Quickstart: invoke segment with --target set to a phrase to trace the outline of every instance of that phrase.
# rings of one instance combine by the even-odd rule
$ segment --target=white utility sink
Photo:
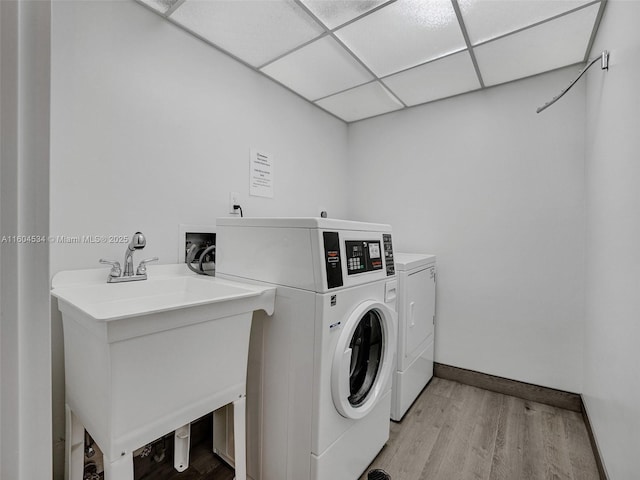
[[[82,478],[81,455],[72,449],[82,450],[79,425],[87,429],[105,455],[105,480],[133,478],[132,451],[226,404],[234,402],[243,417],[249,336],[253,311],[263,310],[270,315],[274,310],[275,288],[240,283],[193,274],[185,265],[148,266],[148,280],[122,283],[105,283],[110,269],[98,269],[60,272],[54,277],[52,295],[57,298],[63,320],[65,353],[66,399],[68,410],[68,427],[67,436],[70,479]],[[236,465],[236,478],[243,478],[244,469]]]
[[[259,296],[269,289],[224,280],[195,274],[182,265],[147,266],[150,272],[148,280],[110,284],[106,283],[108,269],[97,269],[59,272],[54,278],[52,294],[60,300],[73,306],[94,319],[109,321],[124,318],[201,305],[210,304]],[[217,306],[211,305],[214,310]]]

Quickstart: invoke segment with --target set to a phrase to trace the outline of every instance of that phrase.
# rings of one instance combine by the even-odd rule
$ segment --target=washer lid
[[[222,217],[216,219],[216,226],[249,227],[291,228],[300,228],[322,230],[347,230],[369,232],[391,232],[391,226],[386,224],[382,224],[354,221],[329,218],[311,217]]]
[[[400,253],[394,253],[394,259],[397,271],[408,271],[423,266],[434,264],[436,260],[436,255],[424,254]]]

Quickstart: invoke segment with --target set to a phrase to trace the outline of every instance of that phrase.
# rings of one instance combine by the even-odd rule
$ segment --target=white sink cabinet
[[[133,480],[133,451],[229,403],[234,403],[235,432],[244,432],[247,359],[252,315],[255,310],[265,310],[269,315],[274,312],[275,288],[245,284],[193,274],[185,265],[148,266],[148,279],[143,281],[106,284],[109,269],[98,269],[60,272],[52,280],[52,293],[62,314],[64,334],[67,418],[67,454],[68,476],[70,480],[83,479],[84,429],[88,431],[104,454],[105,480]],[[244,433],[236,436],[236,480],[246,480],[246,439]]]

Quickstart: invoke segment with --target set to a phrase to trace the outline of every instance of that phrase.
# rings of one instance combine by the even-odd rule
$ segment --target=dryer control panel
[[[383,234],[384,251],[386,264],[386,272],[387,276],[395,275],[395,263],[393,253],[392,241],[391,234]]]
[[[383,269],[383,252],[380,240],[352,241],[347,240],[345,244],[347,267],[347,272],[349,275],[379,270]]]

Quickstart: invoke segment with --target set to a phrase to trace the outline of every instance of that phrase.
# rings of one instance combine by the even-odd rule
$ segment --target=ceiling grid
[[[462,15],[459,4],[458,5],[458,0],[451,0],[460,27],[468,50],[476,73],[478,78],[479,83],[481,88],[485,88],[485,86],[472,46]]]
[[[342,120],[351,122],[512,81],[559,68],[584,62],[588,55],[607,0],[136,0],[178,26]]]

